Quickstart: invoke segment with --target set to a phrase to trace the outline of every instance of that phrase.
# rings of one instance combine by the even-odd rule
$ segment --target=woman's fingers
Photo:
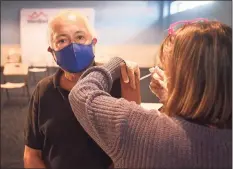
[[[162,85],[161,82],[157,81],[153,82],[151,82],[150,85],[151,87],[159,90],[165,90],[164,87],[163,83]]]
[[[156,78],[152,78],[150,84],[151,85],[156,87],[157,85],[157,87],[166,88],[166,83],[163,81],[157,78],[155,79]]]
[[[156,72],[157,74],[161,79],[161,80],[165,80],[165,74],[163,70],[161,70],[157,65],[154,70],[155,74]]]
[[[161,88],[160,90],[158,87],[153,87],[150,85],[149,87],[152,93],[156,95],[159,99],[161,103],[164,103],[166,101],[167,97],[167,91]]]
[[[159,99],[161,94],[161,93],[155,86],[155,88],[151,86],[149,86],[150,89],[153,94],[155,94]]]
[[[165,79],[160,76],[161,74],[159,75],[155,69],[155,73],[152,74],[151,82],[150,83],[149,87],[152,93],[153,93],[161,100],[159,101],[163,101],[166,100],[167,96],[167,86],[165,81],[162,79]]]
[[[150,68],[149,71],[150,73],[154,73],[155,69],[154,67]]]
[[[158,80],[156,79],[161,80],[163,79],[157,74],[157,73],[153,73],[151,77],[151,80]]]

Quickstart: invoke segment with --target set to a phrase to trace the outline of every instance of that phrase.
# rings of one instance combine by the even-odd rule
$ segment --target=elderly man
[[[69,169],[76,168],[107,168],[111,165],[112,161],[87,134],[76,119],[71,109],[68,99],[69,92],[76,83],[83,71],[95,64],[94,59],[94,47],[97,41],[94,35],[94,31],[88,23],[87,19],[78,12],[67,11],[58,15],[49,22],[49,41],[50,45],[49,50],[60,68],[55,74],[40,81],[37,86],[31,98],[27,120],[27,124],[25,128],[25,143],[24,160],[25,168],[65,168]],[[125,63],[122,67],[122,78],[125,83],[121,85],[119,79],[115,81],[110,94],[115,97],[120,98],[121,94],[125,96],[133,96],[134,90],[132,88],[138,88],[138,83],[135,83],[135,78],[140,76],[138,67],[134,64]],[[140,97],[129,98],[140,104]]]

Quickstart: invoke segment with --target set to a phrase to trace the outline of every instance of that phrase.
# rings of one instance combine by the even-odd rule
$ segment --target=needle
[[[152,73],[148,74],[140,78],[140,81],[152,75],[150,74]]]
[[[154,72],[155,68],[153,67],[149,69],[150,73],[151,74],[148,74],[140,78],[140,81],[149,77],[149,75],[150,77],[153,72]]]

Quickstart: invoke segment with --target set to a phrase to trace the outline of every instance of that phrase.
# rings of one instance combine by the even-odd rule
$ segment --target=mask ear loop
[[[50,54],[51,53],[56,64],[57,64],[57,62],[54,56],[53,52],[54,50],[49,46],[47,50]]]

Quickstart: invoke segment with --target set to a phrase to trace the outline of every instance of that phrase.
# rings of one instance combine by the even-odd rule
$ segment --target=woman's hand
[[[167,99],[167,93],[168,93],[166,77],[165,76],[164,71],[163,71],[158,67],[156,66],[153,71],[150,68],[150,70],[152,74],[151,82],[150,83],[149,87],[152,92],[153,93],[159,98],[161,103],[164,103]]]

